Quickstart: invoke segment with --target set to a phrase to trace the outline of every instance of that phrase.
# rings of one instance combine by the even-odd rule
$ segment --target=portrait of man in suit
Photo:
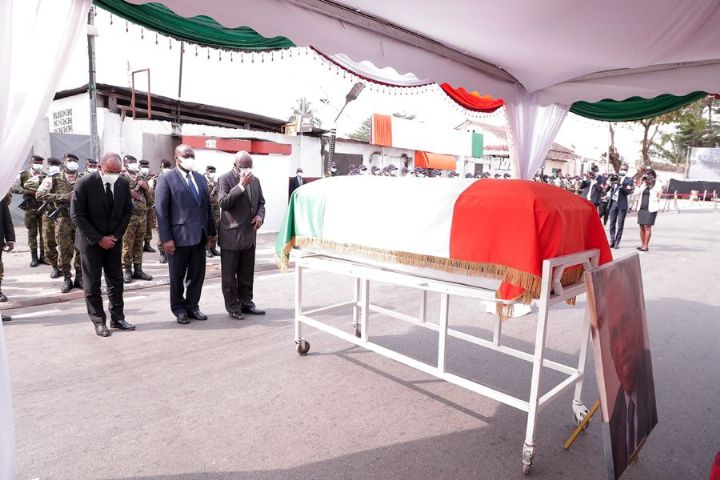
[[[594,270],[590,275],[591,280],[588,286],[588,299],[593,326],[593,335],[598,381],[601,386],[601,402],[604,421],[609,422],[613,474],[611,478],[619,478],[657,423],[657,415],[653,377],[639,259],[637,255],[632,255]]]
[[[199,305],[206,269],[206,248],[213,244],[216,233],[215,221],[206,179],[195,170],[195,153],[189,145],[181,144],[175,150],[176,168],[158,178],[155,195],[155,206],[159,235],[162,246],[168,257],[170,284],[170,307],[179,324],[189,324],[191,320],[207,320],[207,316],[200,310]]]
[[[259,179],[253,175],[252,169],[253,165],[252,157],[245,151],[236,152],[233,169],[220,177],[218,181],[219,187],[218,201],[222,210],[219,237],[221,252],[221,264],[222,288],[226,309],[230,317],[237,320],[243,319],[243,314],[264,315],[264,311],[256,307],[253,298],[253,288],[257,231],[262,226],[265,216],[265,200]]]
[[[72,220],[76,227],[75,245],[81,255],[83,286],[88,314],[98,336],[107,337],[111,335],[106,324],[106,314],[103,307],[101,292],[101,275],[105,275],[111,320],[110,327],[122,330],[134,330],[135,326],[125,321],[123,294],[124,285],[121,264],[122,240],[129,223],[133,209],[128,180],[120,175],[122,164],[120,155],[108,151],[102,158],[99,172],[83,175],[75,184],[71,199],[70,212]]]

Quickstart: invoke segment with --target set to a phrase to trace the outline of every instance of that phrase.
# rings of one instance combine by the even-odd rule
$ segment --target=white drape
[[[508,127],[508,143],[515,170],[514,178],[528,179],[532,178],[540,167],[548,152],[557,134],[568,111],[568,106],[555,104],[546,106],[542,106],[536,95],[531,95],[519,89],[512,99],[506,103],[506,111]]]
[[[75,41],[82,36],[88,13],[92,0],[0,0],[0,97],[0,197],[10,189],[16,175],[31,147],[37,127],[45,116]],[[3,327],[0,325],[0,480],[11,480],[15,475],[14,446],[14,427],[9,377]]]

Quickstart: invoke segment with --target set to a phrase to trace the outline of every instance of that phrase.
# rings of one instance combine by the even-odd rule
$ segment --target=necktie
[[[246,188],[248,195],[249,200],[252,201],[252,195],[251,184],[248,184]]]
[[[628,440],[627,453],[628,459],[633,452],[634,454],[636,442],[635,421],[635,405],[631,398],[628,405]]]
[[[191,175],[189,171],[187,174],[187,179],[189,187],[190,190],[196,203],[200,204],[200,199],[199,194],[192,180],[190,175]]]
[[[114,205],[114,199],[110,183],[106,181],[105,188],[105,196],[110,208],[110,210],[112,210]]]

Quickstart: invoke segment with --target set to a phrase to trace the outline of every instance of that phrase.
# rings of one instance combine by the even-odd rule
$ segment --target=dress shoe
[[[161,252],[160,255],[159,263],[162,264],[166,264],[167,262],[167,256],[165,252]]]
[[[258,307],[252,306],[254,307],[243,307],[241,311],[246,314],[259,315],[265,315],[266,311],[256,308]]]
[[[149,241],[147,241],[144,243],[143,252],[154,253],[157,251],[151,246]]]
[[[207,320],[208,316],[206,315],[198,309],[197,310],[189,311],[188,313],[188,317],[192,319],[201,320]]]
[[[3,303],[8,301],[7,297],[0,291],[0,302],[4,302]]]
[[[50,278],[55,279],[60,277],[61,275],[61,273],[57,267],[53,267],[50,276]]]
[[[176,319],[179,324],[185,325],[190,323],[191,321],[188,315],[184,313],[183,313],[176,316]]]
[[[215,256],[220,256],[220,252],[218,251],[216,246],[214,246],[210,248],[210,252]]]
[[[231,319],[236,320],[243,320],[244,318],[244,316],[239,312],[231,312],[228,314]]]
[[[122,319],[118,320],[112,320],[110,326],[112,328],[114,328],[122,330],[134,330],[136,329],[135,325],[131,324]]]
[[[12,320],[12,317],[10,316],[2,315],[2,322],[8,322]]]
[[[82,272],[80,271],[76,271],[75,279],[73,284],[74,288],[83,289],[83,279]]]
[[[213,254],[209,248],[206,251],[206,257],[209,258],[213,258],[214,255]]]
[[[105,324],[95,324],[95,329],[96,335],[103,337],[108,337],[112,334],[111,333],[108,329]]]

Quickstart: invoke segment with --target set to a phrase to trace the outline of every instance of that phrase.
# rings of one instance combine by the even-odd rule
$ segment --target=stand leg
[[[364,342],[368,342],[369,316],[369,280],[363,279],[361,282],[360,296],[361,310],[360,314],[361,316],[360,326],[361,330],[361,338]]]
[[[447,346],[448,328],[449,306],[449,294],[441,294],[440,303],[439,335],[438,354],[438,368],[442,373],[446,372],[446,367],[447,351],[446,344]]]
[[[573,433],[566,442],[563,447],[565,450],[569,449],[581,432],[586,429],[588,424],[590,420],[598,410],[600,406],[600,400],[596,400],[596,401],[588,412],[576,428]]]
[[[360,297],[360,278],[354,278],[354,283],[353,298],[354,302],[353,309],[353,321],[354,333],[356,337],[360,338],[361,334],[359,315],[360,314],[358,304]]]
[[[590,337],[590,319],[589,312],[586,310],[579,352],[578,363],[578,370],[582,376],[575,386],[575,391],[572,406],[573,414],[576,425],[580,424],[588,414],[588,410],[582,400],[582,391],[584,379],[584,372],[587,354],[587,349]]]
[[[426,322],[427,314],[427,291],[423,289],[422,294],[421,307],[420,314],[420,318],[421,322],[425,323]]]
[[[539,388],[541,379],[542,367],[547,329],[548,309],[549,307],[548,302],[550,295],[550,283],[552,276],[552,269],[548,261],[543,261],[543,267],[542,282],[540,298],[540,304],[536,334],[531,382],[531,387],[529,403],[525,442],[524,442],[522,459],[523,463],[523,471],[526,475],[529,473],[534,454],[534,433],[537,421],[537,417],[539,402]]]
[[[302,316],[302,267],[296,264],[295,281],[295,319],[294,323],[295,335],[296,350],[299,355],[306,355],[310,348],[309,342],[302,338],[302,329],[300,319],[301,314]]]

